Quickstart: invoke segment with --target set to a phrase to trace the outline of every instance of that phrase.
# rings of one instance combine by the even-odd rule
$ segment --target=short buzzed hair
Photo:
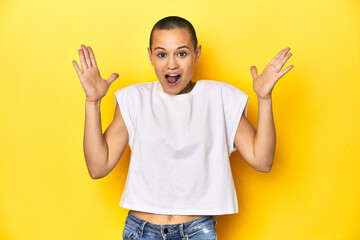
[[[194,48],[195,52],[198,44],[195,30],[192,24],[187,20],[183,18],[176,16],[170,16],[162,19],[157,22],[153,27],[151,31],[149,45],[151,51],[152,44],[153,34],[155,30],[168,30],[186,28],[189,32],[191,36],[191,40],[194,46]]]

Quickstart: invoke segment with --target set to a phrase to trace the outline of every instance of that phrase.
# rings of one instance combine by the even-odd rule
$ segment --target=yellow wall
[[[202,56],[196,66],[194,79],[213,79],[230,83],[249,94],[248,117],[255,126],[257,119],[257,100],[252,88],[251,65],[256,65],[260,71],[283,48],[290,47],[293,54],[286,66],[293,64],[294,68],[278,82],[273,93],[274,112],[277,132],[277,151],[272,171],[267,174],[256,172],[236,152],[230,158],[239,201],[239,214],[217,216],[218,222],[216,226],[219,239],[275,240],[332,239],[360,239],[360,152],[359,147],[360,137],[360,80],[359,76],[360,58],[360,4],[359,0],[327,1],[296,0],[200,1],[109,1],[1,0],[0,5],[0,105],[1,109],[0,128],[0,239],[8,240],[21,239],[120,239],[127,211],[118,206],[126,178],[130,152],[128,148],[114,171],[102,180],[92,180],[88,175],[82,150],[85,95],[72,64],[73,59],[78,60],[77,50],[82,42],[93,47],[103,78],[116,71],[121,77],[113,83],[102,103],[102,122],[104,130],[112,120],[114,109],[113,91],[133,83],[156,80],[146,50],[151,27],[160,18],[170,15],[180,15],[190,20],[194,25],[203,48]]]

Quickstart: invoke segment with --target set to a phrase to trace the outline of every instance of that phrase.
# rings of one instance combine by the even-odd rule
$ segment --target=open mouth
[[[180,74],[169,74],[165,75],[165,77],[167,81],[170,85],[173,85],[177,83],[177,82],[180,78]]]

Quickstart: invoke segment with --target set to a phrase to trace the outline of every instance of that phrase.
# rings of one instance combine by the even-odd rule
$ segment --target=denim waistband
[[[151,223],[139,218],[134,215],[129,211],[125,222],[125,226],[129,227],[138,232],[140,236],[143,235],[143,232],[151,233],[155,235],[165,235],[170,237],[173,236],[179,236],[183,237],[187,234],[191,234],[193,232],[212,224],[217,223],[215,216],[210,215],[204,216],[194,220],[183,223],[176,224],[160,225],[155,224]]]

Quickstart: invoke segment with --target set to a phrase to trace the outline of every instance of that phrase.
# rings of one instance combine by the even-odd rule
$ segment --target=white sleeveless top
[[[176,215],[211,215],[232,214],[238,212],[238,203],[230,166],[229,155],[236,150],[234,143],[235,134],[242,114],[246,109],[248,96],[242,91],[227,83],[209,80],[199,80],[189,94],[172,95],[165,93],[159,81],[134,84],[119,90],[114,93],[116,99],[115,103],[118,103],[129,134],[129,145],[131,149],[131,158],[125,186],[120,202],[120,206],[127,209],[159,214]]]

